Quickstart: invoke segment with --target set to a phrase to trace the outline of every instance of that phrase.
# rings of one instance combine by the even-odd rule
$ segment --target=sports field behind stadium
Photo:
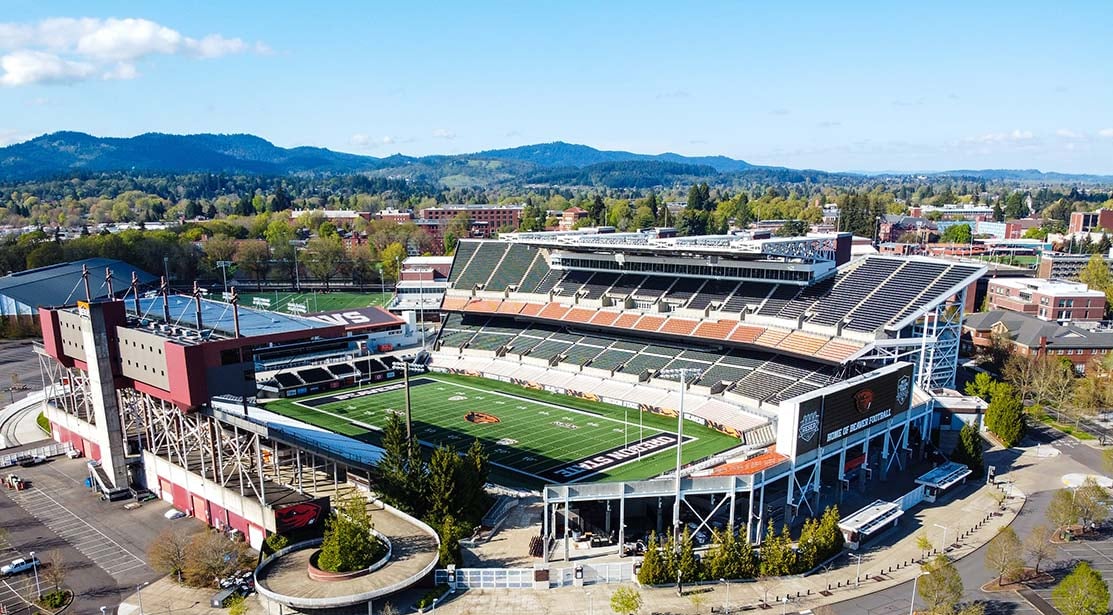
[[[279,291],[247,292],[241,294],[240,304],[251,307],[253,298],[259,297],[270,300],[270,308],[264,308],[273,311],[288,312],[287,307],[291,302],[305,305],[309,313],[322,312],[346,309],[354,309],[372,306],[382,306],[387,304],[393,295],[389,293],[372,292],[368,293],[348,292],[306,292],[298,293]]]
[[[485,444],[491,456],[493,480],[502,484],[535,488],[545,483],[590,482],[605,479],[647,479],[675,467],[675,419],[643,412],[639,426],[639,411],[479,378],[439,374],[427,374],[411,377],[411,403],[415,435],[426,446],[445,444],[463,451],[477,438]],[[378,428],[384,426],[390,413],[404,414],[405,404],[402,380],[394,380],[384,385],[335,391],[321,396],[267,402],[266,409],[333,431],[378,444]],[[685,420],[683,458],[686,463],[738,446],[739,440]]]

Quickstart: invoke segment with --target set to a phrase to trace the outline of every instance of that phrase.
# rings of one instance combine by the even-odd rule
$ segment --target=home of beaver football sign
[[[808,452],[819,446],[828,446],[844,438],[869,428],[909,409],[912,395],[912,364],[901,364],[883,369],[879,375],[859,380],[855,379],[835,386],[829,392],[799,402],[796,426],[796,456]]]

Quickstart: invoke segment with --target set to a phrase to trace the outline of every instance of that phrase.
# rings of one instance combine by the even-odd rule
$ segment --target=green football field
[[[415,434],[427,446],[447,445],[463,451],[477,438],[487,446],[493,466],[492,480],[504,485],[536,488],[545,483],[590,482],[606,479],[647,479],[674,468],[676,419],[645,413],[634,410],[479,378],[440,374],[429,374],[411,377],[411,404]],[[404,392],[400,379],[373,388],[349,389],[297,400],[277,400],[266,404],[267,409],[326,429],[378,444],[379,431],[392,412],[404,416]],[[686,420],[683,459],[687,463],[739,445],[739,440]]]
[[[240,305],[252,307],[252,299],[258,297],[269,299],[272,303],[268,309],[272,311],[287,312],[287,305],[292,302],[305,304],[309,313],[361,308],[372,306],[382,306],[387,304],[393,295],[389,293],[327,292],[304,292],[302,293],[266,291],[262,292],[248,292],[241,294]]]

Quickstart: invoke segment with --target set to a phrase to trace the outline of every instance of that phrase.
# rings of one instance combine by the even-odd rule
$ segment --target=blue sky
[[[284,146],[313,145],[370,155],[456,153],[558,140],[647,153],[722,154],[756,163],[837,170],[933,170],[963,168],[1037,168],[1055,171],[1113,173],[1113,46],[1108,44],[1113,8],[1103,2],[867,3],[811,2],[608,2],[202,3],[48,2],[7,0],[0,14],[0,145],[57,130],[78,130],[111,137],[149,132],[250,132]]]

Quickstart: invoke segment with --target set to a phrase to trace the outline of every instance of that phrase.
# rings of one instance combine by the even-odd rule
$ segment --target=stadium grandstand
[[[446,317],[430,357],[433,371],[476,376],[675,417],[682,411],[685,420],[738,438],[736,447],[685,465],[677,482],[674,470],[649,481],[545,486],[545,536],[557,538],[557,510],[567,517],[576,503],[585,526],[594,509],[598,528],[612,530],[612,502],[619,502],[619,535],[633,506],[650,507],[672,497],[674,523],[681,522],[681,501],[696,512],[693,502],[708,496],[721,507],[728,499],[731,524],[744,516],[749,535],[757,540],[766,517],[817,513],[821,485],[835,484],[841,494],[852,482],[880,478],[924,455],[925,436],[931,428],[932,390],[953,385],[967,288],[986,272],[983,266],[926,258],[871,255],[851,260],[851,234],[765,239],[744,235],[673,237],[655,232],[607,233],[589,231],[518,233],[496,240],[461,240],[455,255],[442,308]],[[704,527],[721,510],[710,504],[696,517]],[[783,497],[783,511],[770,513],[765,504]],[[749,511],[745,516],[736,511],[737,497]]]

